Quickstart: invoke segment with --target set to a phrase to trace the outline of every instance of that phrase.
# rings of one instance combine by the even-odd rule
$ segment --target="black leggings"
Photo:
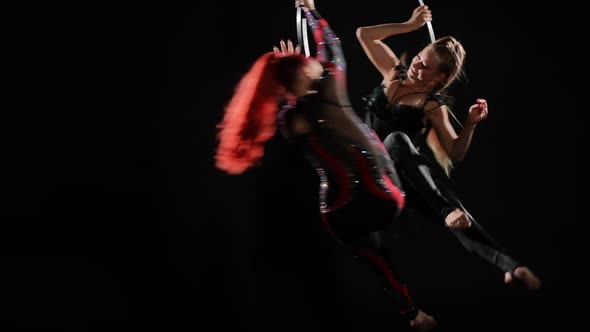
[[[448,228],[458,239],[468,251],[474,253],[489,262],[495,265],[504,272],[512,271],[522,265],[506,254],[506,250],[499,245],[475,220],[463,206],[452,189],[449,179],[440,165],[431,159],[419,153],[407,135],[401,132],[394,132],[386,137],[384,144],[395,164],[403,183],[407,199],[406,208],[412,208],[422,213],[430,219],[438,221],[441,226],[446,226],[444,222],[446,216],[457,208],[462,209],[472,219],[472,226],[468,228]]]
[[[361,185],[353,200],[339,209],[322,215],[325,226],[336,240],[352,255],[368,266],[391,300],[392,305],[397,308],[402,315],[412,320],[417,312],[407,288],[401,280],[382,239],[383,233],[395,220],[400,211],[395,202],[377,196]]]

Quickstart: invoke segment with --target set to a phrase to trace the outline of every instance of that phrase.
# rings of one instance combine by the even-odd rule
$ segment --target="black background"
[[[106,3],[21,6],[9,10],[5,40],[5,106],[3,110],[3,188],[5,192],[0,235],[2,265],[1,320],[20,328],[128,326],[132,328],[229,327],[357,327],[377,328],[397,324],[394,311],[363,267],[339,251],[312,218],[295,220],[306,209],[297,207],[315,187],[303,179],[289,179],[295,187],[283,189],[301,202],[263,201],[258,168],[238,177],[225,176],[213,168],[215,127],[238,79],[256,58],[284,38],[295,39],[295,11],[291,0],[254,2],[154,3]],[[538,293],[504,285],[502,273],[468,253],[447,233],[425,224],[420,234],[398,240],[400,269],[419,303],[438,319],[443,331],[583,326],[579,317],[585,304],[584,241],[582,206],[582,118],[578,109],[585,96],[576,88],[588,61],[579,46],[583,45],[581,10],[567,3],[545,4],[508,1],[437,1],[430,1],[436,37],[450,34],[462,41],[467,51],[466,80],[454,86],[459,119],[476,97],[489,100],[490,117],[478,127],[467,159],[455,168],[453,180],[466,205],[484,227],[543,278],[544,286]],[[360,3],[325,0],[315,4],[341,38],[348,64],[349,92],[354,104],[379,81],[379,75],[365,57],[354,35],[357,26],[407,20],[418,3],[369,0]],[[386,40],[397,52],[418,50],[429,41],[426,29]],[[277,212],[275,218],[257,218],[261,206]]]

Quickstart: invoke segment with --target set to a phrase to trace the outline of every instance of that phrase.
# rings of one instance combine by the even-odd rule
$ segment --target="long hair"
[[[446,36],[440,38],[431,44],[436,58],[438,59],[438,70],[442,73],[446,74],[447,76],[446,80],[442,82],[436,89],[439,92],[443,92],[459,77],[463,74],[463,66],[466,57],[466,53],[462,45],[458,40],[451,36]]]
[[[447,79],[435,88],[437,92],[444,95],[447,88],[463,74],[463,65],[466,57],[466,53],[460,42],[451,36],[447,36],[438,39],[431,44],[436,57],[439,62],[438,70],[447,75]],[[434,130],[430,130],[426,140],[434,155],[436,160],[443,168],[447,175],[449,175],[453,165],[451,160],[446,151],[442,146]],[[450,115],[454,117],[449,107]]]
[[[258,58],[248,71],[241,79],[237,85],[233,95],[225,108],[224,118],[218,126],[219,131],[217,136],[219,143],[216,153],[215,160],[216,167],[230,174],[241,174],[256,163],[263,156],[265,143],[273,136],[276,130],[276,119],[278,108],[278,98],[286,92],[283,70],[279,70],[283,65],[283,59],[296,57],[294,56],[279,56],[271,52],[267,52]]]

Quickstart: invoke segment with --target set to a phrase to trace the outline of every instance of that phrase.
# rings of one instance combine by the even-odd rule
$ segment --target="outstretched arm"
[[[342,51],[340,39],[334,32],[326,21],[315,8],[314,0],[302,0],[295,2],[301,4],[305,13],[308,25],[311,27],[316,45],[316,54],[315,58],[323,64],[328,64],[332,67],[343,73],[346,71],[346,62]]]
[[[457,135],[450,122],[448,112],[445,106],[438,107],[427,113],[428,119],[440,140],[443,147],[449,156],[454,161],[462,161],[466,156],[470,146],[475,128],[478,123],[486,118],[488,113],[488,107],[486,99],[477,99],[477,102],[470,107],[468,116],[465,124],[461,132]],[[426,110],[430,109],[427,103]]]
[[[385,81],[390,81],[391,77],[394,73],[393,69],[400,63],[399,59],[391,49],[382,40],[390,36],[406,33],[416,30],[423,26],[427,22],[432,20],[432,16],[430,11],[427,6],[419,6],[413,12],[412,16],[408,21],[401,23],[391,23],[360,27],[356,31],[357,38],[359,41],[368,58],[382,75]]]

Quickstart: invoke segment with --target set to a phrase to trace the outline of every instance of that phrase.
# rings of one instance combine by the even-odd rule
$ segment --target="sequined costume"
[[[402,314],[412,320],[417,312],[406,287],[398,278],[390,261],[375,239],[375,235],[390,224],[403,208],[405,199],[397,174],[387,151],[379,139],[353,110],[348,99],[346,81],[346,66],[339,39],[316,10],[308,10],[306,14],[307,21],[312,30],[316,44],[316,59],[325,67],[322,76],[313,88],[318,92],[309,94],[283,107],[279,115],[279,127],[283,135],[302,149],[309,162],[315,167],[320,180],[320,211],[324,225],[330,234],[345,248],[352,251],[353,255],[369,265]],[[297,134],[291,129],[296,118],[303,118],[310,128],[303,134]]]
[[[425,110],[423,105],[419,107],[397,103],[403,96],[398,97],[393,103],[388,100],[384,90],[385,86],[381,84],[373,89],[371,93],[364,99],[365,121],[383,141],[394,161],[407,196],[407,208],[417,211],[432,220],[438,221],[440,225],[444,225],[444,219],[453,210],[460,208],[468,213],[453,190],[448,177],[442,168],[435,160],[434,156],[426,143],[426,138],[431,127],[422,123],[425,113],[433,110]],[[473,222],[471,227],[465,229],[449,228],[467,250],[476,254],[482,258],[495,265],[504,272],[513,271],[521,264],[506,254],[506,250],[496,241],[470,216]],[[437,108],[444,104],[447,97],[435,94],[429,94],[425,101],[436,101]],[[397,68],[403,71],[404,67]]]

